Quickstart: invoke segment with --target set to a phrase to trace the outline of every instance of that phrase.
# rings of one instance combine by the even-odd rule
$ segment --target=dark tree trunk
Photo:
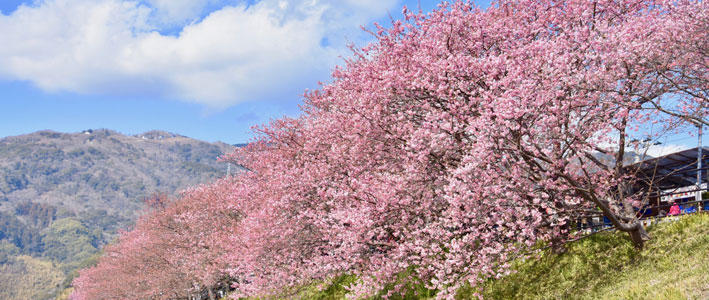
[[[638,222],[633,230],[627,232],[630,236],[632,242],[636,249],[640,250],[643,249],[645,241],[649,240],[649,235],[642,225]]]

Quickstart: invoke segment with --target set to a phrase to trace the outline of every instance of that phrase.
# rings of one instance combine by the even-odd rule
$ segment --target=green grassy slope
[[[604,232],[569,244],[566,252],[562,254],[543,252],[538,257],[514,263],[516,272],[504,278],[487,282],[482,293],[485,299],[709,299],[709,213],[681,217],[676,221],[653,225],[648,230],[652,238],[642,251],[635,250],[624,233]],[[351,277],[342,277],[323,289],[317,289],[315,285],[305,288],[298,296],[304,299],[343,299],[346,291],[341,286],[355,280]],[[421,286],[409,285],[411,290],[404,299],[415,299],[428,293]],[[465,291],[458,294],[458,299],[473,299],[471,291]]]
[[[492,281],[485,286],[485,298],[500,299],[704,299],[709,298],[709,213],[680,217],[678,221],[659,224],[648,228],[652,238],[641,252],[634,250],[625,234],[613,232],[602,233],[569,245],[568,252],[561,255],[543,253],[539,259],[519,263],[515,266],[518,272],[500,280]]]

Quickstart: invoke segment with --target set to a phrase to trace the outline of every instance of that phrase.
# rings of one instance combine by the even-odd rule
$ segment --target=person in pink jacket
[[[676,216],[680,214],[680,209],[677,203],[675,202],[670,208],[668,215],[671,216]]]

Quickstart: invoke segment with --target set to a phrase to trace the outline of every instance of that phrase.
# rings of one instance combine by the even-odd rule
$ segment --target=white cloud
[[[287,93],[298,93],[315,80],[326,78],[331,67],[339,61],[338,55],[348,54],[344,49],[346,38],[352,40],[359,32],[358,27],[386,14],[386,10],[396,7],[396,0],[372,1],[265,0],[252,5],[224,6],[199,19],[199,15],[210,5],[215,5],[216,0],[150,0],[148,5],[136,1],[116,0],[46,0],[31,7],[22,6],[9,16],[0,15],[0,77],[9,80],[28,80],[44,90],[104,94],[153,95],[203,103],[213,107],[224,107],[243,101],[277,97]],[[168,27],[181,22],[188,23],[175,35],[159,34],[160,26]],[[329,45],[321,43],[325,39],[330,40]]]

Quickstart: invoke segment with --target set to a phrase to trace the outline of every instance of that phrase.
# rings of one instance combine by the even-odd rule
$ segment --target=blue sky
[[[397,19],[404,4],[414,9],[419,4],[418,0],[225,0],[53,0],[33,1],[3,0],[0,4],[0,113],[0,137],[22,134],[45,129],[74,133],[89,128],[107,128],[128,134],[134,134],[154,129],[165,130],[208,141],[245,142],[252,136],[250,127],[284,115],[297,116],[303,90],[317,88],[317,81],[327,81],[331,69],[348,55],[347,42],[363,45],[371,38],[359,29],[360,25],[370,26],[373,22],[388,23],[390,14]],[[433,9],[439,1],[421,0],[420,5],[426,11]],[[487,6],[489,1],[481,1],[480,5]]]
[[[45,129],[66,132],[76,132],[91,128],[108,128],[127,134],[135,134],[155,129],[169,131],[204,140],[243,143],[252,138],[251,127],[285,115],[297,116],[303,90],[317,88],[317,81],[327,81],[331,69],[349,54],[346,43],[365,44],[372,38],[359,29],[360,25],[371,26],[372,22],[389,23],[389,15],[399,19],[402,6],[415,8],[420,4],[424,11],[431,11],[439,1],[429,0],[245,0],[45,0],[31,1],[2,0],[0,6],[0,137],[23,134]],[[696,146],[696,137],[681,135],[664,145]],[[490,1],[477,1],[481,7],[487,7]]]

